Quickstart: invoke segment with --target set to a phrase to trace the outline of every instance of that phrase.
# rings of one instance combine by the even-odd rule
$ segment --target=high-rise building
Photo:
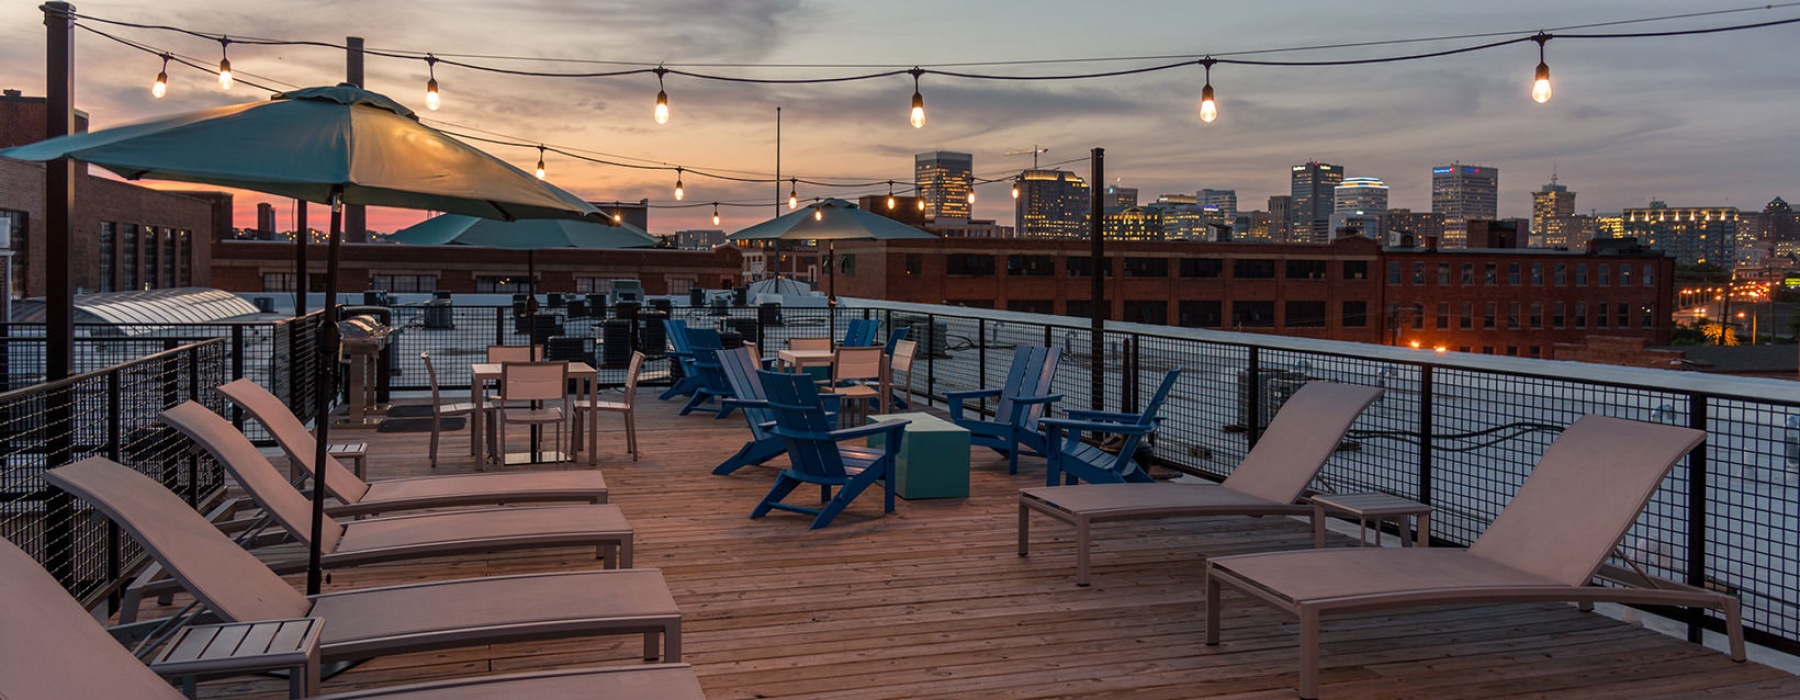
[[[726,242],[726,232],[718,229],[689,229],[676,231],[676,247],[685,250],[709,250]]]
[[[919,195],[926,202],[925,215],[926,219],[949,218],[969,219],[971,213],[970,194],[973,186],[972,155],[967,153],[944,151],[935,151],[915,155],[915,182]]]
[[[1138,188],[1123,187],[1115,183],[1107,187],[1103,196],[1103,207],[1136,207],[1138,203]]]
[[[1134,206],[1105,207],[1104,213],[1103,230],[1106,240],[1162,240],[1164,236],[1161,214],[1154,209]]]
[[[1269,211],[1253,210],[1246,212],[1240,212],[1234,220],[1232,232],[1232,240],[1243,241],[1272,241],[1271,229],[1273,225],[1273,216]]]
[[[1196,202],[1202,206],[1208,206],[1217,207],[1228,222],[1235,221],[1238,214],[1236,190],[1232,189],[1201,189],[1196,194]]]
[[[1710,264],[1730,268],[1734,263],[1734,246],[1738,232],[1739,210],[1735,207],[1668,207],[1664,202],[1653,200],[1647,208],[1626,208],[1622,217],[1625,237],[1636,237],[1641,245],[1673,254],[1677,262],[1687,264]]]
[[[1273,195],[1268,200],[1269,225],[1267,234],[1268,240],[1280,243],[1287,243],[1293,235],[1293,196]]]
[[[1160,218],[1162,229],[1162,238],[1170,240],[1213,240],[1210,230],[1202,216],[1202,208],[1196,204],[1192,195],[1176,195],[1166,194],[1158,197],[1158,201],[1143,206],[1144,209],[1154,212]]]
[[[1014,226],[1018,237],[1081,238],[1088,236],[1090,216],[1090,187],[1077,175],[1069,171],[1032,169],[1021,172],[1019,181],[1020,195],[1015,204],[1016,221]]]
[[[1385,218],[1387,231],[1397,237],[1412,236],[1415,246],[1423,247],[1423,239],[1430,238],[1441,242],[1443,234],[1443,219],[1440,214],[1433,212],[1417,212],[1404,208],[1389,209]]]
[[[1432,173],[1432,211],[1443,216],[1443,247],[1453,249],[1466,247],[1467,233],[1467,221],[1471,219],[1493,219],[1497,217],[1498,168],[1462,164],[1454,161],[1451,165],[1434,167]]]
[[[1333,211],[1345,210],[1360,211],[1375,214],[1385,213],[1388,208],[1389,187],[1378,178],[1357,177],[1345,179],[1333,189]]]
[[[1334,188],[1344,181],[1344,166],[1311,161],[1291,168],[1292,223],[1291,242],[1314,243],[1325,243],[1331,241],[1330,216],[1333,210]]]
[[[1533,206],[1531,224],[1531,247],[1570,248],[1572,235],[1578,223],[1574,219],[1576,193],[1557,183],[1553,174],[1551,182],[1532,194]]]

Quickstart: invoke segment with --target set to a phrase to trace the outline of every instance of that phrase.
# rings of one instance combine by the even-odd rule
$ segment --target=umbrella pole
[[[325,293],[320,330],[321,338],[319,364],[315,374],[316,381],[315,446],[313,468],[312,510],[307,581],[307,595],[318,595],[322,582],[321,550],[320,546],[324,522],[325,478],[327,463],[331,405],[336,387],[336,369],[339,338],[336,291],[338,282],[343,213],[340,189],[334,188],[329,203],[331,208]]]
[[[828,292],[828,306],[837,306],[837,298],[835,292],[835,281],[837,265],[835,258],[835,242],[828,239],[828,250],[826,258],[826,264],[828,268],[829,283]]]

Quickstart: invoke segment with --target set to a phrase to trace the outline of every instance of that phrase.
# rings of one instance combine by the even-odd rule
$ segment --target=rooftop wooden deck
[[[1016,489],[1041,483],[1042,463],[1027,459],[1016,477],[985,449],[975,455],[970,499],[899,501],[896,514],[881,516],[879,494],[866,494],[825,531],[808,531],[806,517],[778,512],[755,522],[745,516],[772,482],[771,468],[750,468],[728,478],[710,475],[710,468],[741,445],[747,432],[739,417],[675,416],[676,405],[645,394],[638,419],[643,460],[630,462],[616,416],[602,437],[602,462],[613,496],[637,528],[637,566],[661,568],[684,612],[684,653],[713,698],[1292,698],[1297,676],[1296,626],[1273,610],[1252,603],[1228,604],[1223,645],[1203,645],[1201,573],[1205,556],[1311,546],[1307,526],[1288,519],[1212,518],[1109,525],[1098,538],[1092,587],[1073,585],[1072,531],[1046,521],[1034,529],[1033,555],[1015,555]],[[1342,618],[1326,623],[1322,696],[1335,699],[1800,697],[1800,678],[1756,663],[1736,664],[1717,652],[1566,605],[1515,605]],[[375,659],[325,682],[327,692],[450,677],[572,666],[638,663],[636,638],[621,637],[493,646]],[[364,587],[428,579],[593,567],[592,551],[558,550],[360,568],[336,572],[331,588]],[[333,436],[371,442],[370,471],[375,478],[427,474],[426,434],[340,431]],[[205,683],[202,697],[285,698],[284,681],[247,679]],[[440,473],[472,469],[465,431],[447,436]]]

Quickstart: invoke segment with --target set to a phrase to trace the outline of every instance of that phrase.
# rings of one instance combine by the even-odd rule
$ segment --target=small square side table
[[[184,693],[189,697],[195,697],[195,683],[199,678],[236,675],[290,669],[290,698],[303,698],[317,694],[320,681],[320,657],[318,641],[323,621],[317,617],[285,620],[199,625],[182,628],[149,666],[158,674],[180,678]]]
[[[1397,524],[1402,546],[1412,546],[1415,541],[1407,538],[1408,527],[1407,518],[1411,517],[1416,520],[1416,544],[1421,547],[1429,547],[1429,520],[1433,507],[1412,500],[1384,493],[1373,492],[1345,494],[1318,494],[1310,498],[1315,510],[1315,547],[1324,547],[1324,520],[1327,513],[1337,513],[1357,518],[1359,522],[1359,547],[1368,544],[1367,531],[1372,520],[1375,524],[1378,544],[1381,521],[1391,519]]]

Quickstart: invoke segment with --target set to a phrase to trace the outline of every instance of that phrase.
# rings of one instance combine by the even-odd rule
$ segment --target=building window
[[[1341,326],[1346,327],[1366,327],[1368,323],[1366,302],[1360,301],[1344,301],[1341,308]],[[1419,323],[1419,314],[1414,314],[1414,327],[1417,328]]]
[[[1482,328],[1491,330],[1496,328],[1496,322],[1497,302],[1485,302],[1483,309],[1484,310]]]
[[[1460,311],[1459,328],[1464,330],[1473,329],[1473,304],[1469,302],[1462,302]]]
[[[1451,267],[1449,263],[1439,263],[1437,266],[1437,284],[1440,286],[1449,286],[1451,283]]]
[[[1602,287],[1610,286],[1610,273],[1611,265],[1602,263],[1596,266],[1596,285]]]
[[[1655,329],[1655,314],[1652,306],[1648,305],[1642,305],[1640,311],[1640,327],[1644,329]]]
[[[856,254],[845,254],[840,256],[839,269],[839,274],[847,276],[855,276],[856,268]],[[669,293],[677,293],[672,288]]]
[[[139,267],[140,239],[138,226],[134,224],[122,224],[119,229],[122,254],[121,258],[122,274],[121,290],[136,290],[141,289],[139,282]]]
[[[1287,260],[1285,268],[1286,280],[1317,280],[1322,281],[1326,279],[1328,262],[1323,260]]]
[[[1407,310],[1412,316],[1411,328],[1415,329],[1424,329],[1424,323],[1425,308],[1423,304],[1415,304]]]
[[[1274,279],[1276,275],[1276,268],[1275,261],[1271,259],[1239,259],[1234,261],[1233,277],[1237,279]],[[1390,278],[1397,277],[1396,269],[1390,269]]]
[[[1071,256],[1065,258],[1065,267],[1069,277],[1092,277],[1092,258],[1088,256]],[[1113,258],[1107,257],[1102,261],[1103,267],[1103,277],[1112,277]]]
[[[1450,306],[1449,302],[1440,302],[1437,304],[1436,323],[1435,328],[1439,330],[1447,330],[1451,327],[1450,314]]]
[[[1235,301],[1232,303],[1233,327],[1274,327],[1274,301]]]
[[[1007,276],[1053,276],[1055,271],[1054,260],[1053,256],[1041,255],[1009,255],[1007,261]]]
[[[1025,313],[1054,314],[1054,300],[1008,300],[1006,310]]]
[[[176,282],[181,286],[189,286],[193,285],[192,272],[192,262],[194,239],[192,231],[183,229],[176,232],[181,243],[181,249],[177,259],[179,278]]]
[[[583,276],[576,276],[575,281],[575,292],[581,294],[608,294],[611,290],[611,284],[614,278]]]
[[[506,294],[522,294],[529,291],[525,275],[509,276],[492,276],[484,275],[475,277],[475,293]],[[588,291],[606,291],[603,289]]]
[[[1566,307],[1565,302],[1558,301],[1553,303],[1552,324],[1552,329],[1564,329],[1566,326]]]
[[[1494,286],[1498,283],[1497,278],[1497,263],[1486,263],[1484,267],[1483,286]]]
[[[1643,267],[1643,273],[1641,277],[1643,287],[1652,287],[1655,283],[1655,265],[1647,262]]]
[[[1544,282],[1544,267],[1542,262],[1535,262],[1531,264],[1531,284],[1534,286],[1542,286]]]
[[[1630,328],[1630,311],[1629,304],[1622,302],[1616,305],[1616,327],[1620,329],[1626,329]]]
[[[1566,263],[1559,262],[1555,264],[1553,282],[1554,286],[1566,286],[1567,282],[1567,267]]]
[[[1507,284],[1513,286],[1519,286],[1521,283],[1521,267],[1519,263],[1508,263],[1508,269]]]
[[[370,289],[385,291],[393,293],[429,293],[437,289],[437,274],[370,274]]]
[[[1575,267],[1575,286],[1588,286],[1588,268],[1586,263],[1578,263]]]
[[[1412,269],[1412,285],[1419,286],[1425,284],[1425,271],[1426,265],[1422,262],[1414,262]]]
[[[98,262],[99,266],[98,291],[105,292],[114,291],[117,268],[116,252],[117,242],[116,225],[111,222],[101,222],[99,226],[98,247]]]
[[[1091,301],[1083,299],[1081,300],[1072,299],[1064,301],[1064,315],[1079,318],[1091,318],[1093,305]]]
[[[692,289],[698,286],[698,282],[696,278],[691,276],[670,276],[665,278],[665,283],[668,294],[686,294]]]
[[[1180,260],[1178,266],[1179,276],[1185,278],[1218,278],[1222,273],[1222,260],[1209,258],[1186,258]]]
[[[1284,307],[1284,326],[1291,328],[1325,327],[1326,303],[1319,301],[1287,301]]]
[[[1126,277],[1145,278],[1168,278],[1168,258],[1124,258],[1123,263],[1123,272]]]
[[[1619,266],[1619,274],[1618,285],[1621,287],[1631,287],[1632,267],[1630,263],[1621,263]]]
[[[1543,329],[1543,306],[1541,302],[1531,302],[1530,307],[1530,328],[1534,330],[1539,330]]]
[[[1223,326],[1222,309],[1222,302],[1211,300],[1201,301],[1179,301],[1178,306],[1178,324],[1183,327],[1214,328]]]
[[[1507,329],[1512,330],[1517,330],[1521,328],[1520,317],[1521,306],[1520,302],[1509,302],[1506,324]]]
[[[262,276],[262,291],[269,292],[294,292],[294,274],[290,272],[263,272]]]
[[[1367,279],[1368,273],[1368,262],[1360,260],[1342,261],[1342,278],[1346,280],[1362,280]]]
[[[1401,281],[1401,264],[1398,262],[1390,262],[1388,266],[1387,283],[1391,286],[1398,286]]]
[[[179,249],[179,233],[173,229],[164,229],[162,235],[162,252],[161,256],[162,268],[161,274],[167,287],[175,287],[180,286],[180,281],[177,262]]]
[[[1460,284],[1464,286],[1472,286],[1474,283],[1474,267],[1472,263],[1462,263],[1461,268]]]
[[[1587,328],[1588,317],[1587,316],[1587,306],[1585,302],[1575,302],[1573,308],[1574,316],[1573,320],[1574,328],[1579,329],[1583,329]]]
[[[1605,302],[1600,302],[1596,304],[1594,323],[1595,328],[1604,329],[1609,327],[1610,320],[1609,311],[1609,304]]]
[[[922,274],[923,260],[922,254],[907,254],[905,257],[905,274],[909,276],[916,276]]]
[[[1124,321],[1128,322],[1161,325],[1167,325],[1167,301],[1155,300],[1140,301],[1126,300],[1124,304]]]
[[[991,255],[961,254],[946,255],[946,274],[954,276],[991,276],[995,274],[995,258]]]

